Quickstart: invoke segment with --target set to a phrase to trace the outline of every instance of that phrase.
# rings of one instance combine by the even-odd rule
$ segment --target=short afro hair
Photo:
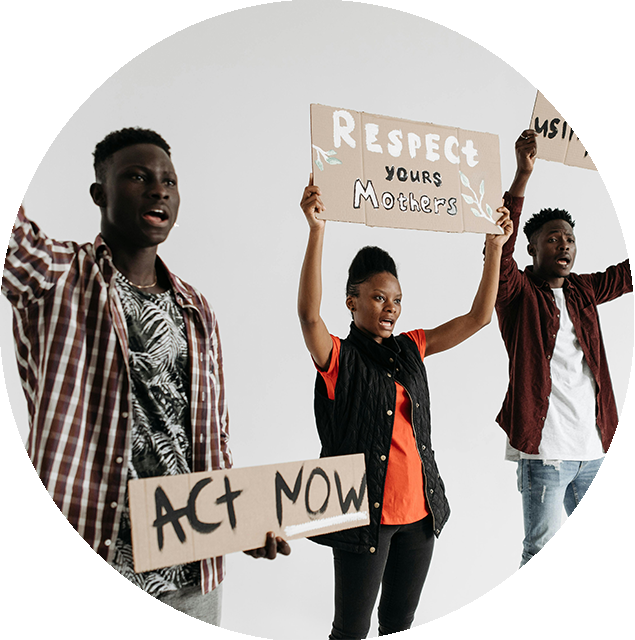
[[[96,178],[103,182],[105,175],[104,169],[106,161],[115,153],[124,148],[137,144],[153,144],[162,149],[170,156],[170,146],[161,135],[152,130],[135,127],[129,127],[109,133],[104,139],[97,144],[93,153],[94,159],[93,164]]]
[[[398,279],[397,271],[395,263],[391,256],[387,252],[380,248],[375,246],[365,246],[357,253],[350,266],[348,272],[348,278],[346,286],[346,296],[358,297],[359,293],[359,285],[366,281],[376,274],[387,272]]]
[[[529,218],[524,226],[523,230],[529,242],[531,242],[533,236],[538,231],[549,221],[558,219],[566,221],[572,228],[575,226],[575,222],[567,210],[546,208],[535,214]]]

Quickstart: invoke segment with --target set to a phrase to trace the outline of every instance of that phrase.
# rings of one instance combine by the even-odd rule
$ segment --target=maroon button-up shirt
[[[524,199],[513,197],[505,193],[505,204],[510,211],[514,226],[513,234],[503,248],[498,296],[496,306],[500,329],[509,357],[509,384],[502,408],[496,420],[508,435],[512,447],[529,454],[537,454],[547,413],[551,391],[550,363],[559,326],[559,312],[550,286],[534,274],[531,265],[521,272],[513,258],[513,254]],[[596,382],[596,417],[604,451],[608,450],[618,422],[617,410],[599,323],[597,305],[614,299],[633,290],[629,260],[625,261],[602,272],[590,274],[571,274],[564,282],[563,289],[567,306],[579,343]]]

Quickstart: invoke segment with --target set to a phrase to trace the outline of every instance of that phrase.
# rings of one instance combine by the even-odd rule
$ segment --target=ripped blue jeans
[[[525,530],[522,558],[516,582],[516,606],[514,640],[537,640],[540,617],[540,607],[545,580],[557,562],[555,551],[559,536],[563,504],[567,514],[571,531],[571,551],[567,568],[566,590],[562,612],[562,622],[556,640],[582,640],[601,561],[608,547],[606,532],[606,508],[609,479],[608,465],[605,458],[583,462],[567,460],[550,462],[539,460],[519,460],[518,465],[518,489],[522,495]]]

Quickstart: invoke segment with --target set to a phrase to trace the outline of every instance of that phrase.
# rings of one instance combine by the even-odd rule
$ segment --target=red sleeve
[[[314,363],[317,370],[324,380],[327,390],[328,398],[333,401],[335,394],[335,388],[337,381],[339,370],[339,365],[340,347],[341,343],[339,338],[331,335],[333,345],[331,353],[329,365],[326,370],[322,370]]]
[[[419,329],[403,333],[408,337],[415,343],[420,353],[421,359],[423,360],[425,355],[426,345],[426,337],[424,329]]]

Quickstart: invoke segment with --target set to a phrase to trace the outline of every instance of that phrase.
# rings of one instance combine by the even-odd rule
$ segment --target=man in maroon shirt
[[[625,261],[600,273],[576,274],[571,272],[576,256],[574,222],[568,212],[558,209],[544,209],[530,218],[524,228],[533,264],[520,271],[513,257],[526,185],[533,170],[537,146],[535,130],[525,130],[516,142],[517,172],[504,200],[514,223],[514,232],[503,248],[499,286],[496,308],[501,332],[509,357],[509,387],[497,421],[509,436],[506,459],[518,461],[518,486],[522,496],[525,528],[521,566],[540,550],[560,527],[563,504],[568,516],[574,510],[594,478],[615,432],[618,416],[598,320],[597,305],[614,299],[633,290],[629,261]]]

